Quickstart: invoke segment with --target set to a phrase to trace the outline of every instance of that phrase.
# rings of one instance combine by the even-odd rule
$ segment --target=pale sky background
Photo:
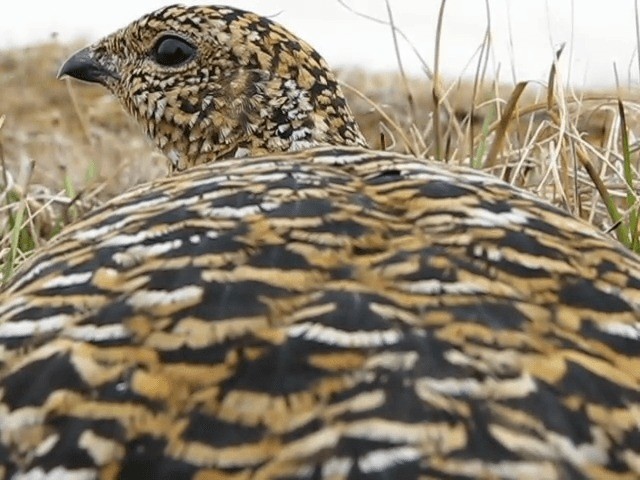
[[[616,84],[612,65],[616,64],[622,84],[636,86],[638,75],[635,4],[637,0],[487,0],[490,9],[493,46],[491,71],[498,71],[502,81],[523,80],[546,81],[555,48],[566,42],[562,76],[577,86],[610,86]],[[361,17],[345,8],[336,0],[229,0],[224,3],[273,17],[308,41],[334,66],[356,65],[381,70],[398,69],[389,26]],[[3,1],[0,10],[0,49],[42,41],[56,32],[61,40],[83,39],[92,40],[109,33],[143,14],[172,2],[149,0],[96,2],[72,0],[38,1]],[[446,75],[458,77],[475,54],[482,41],[487,25],[486,5],[484,0],[448,0],[446,4],[441,54],[441,69]],[[395,22],[429,66],[433,68],[435,34],[440,0],[389,0]],[[343,0],[354,10],[388,22],[385,0]],[[402,39],[404,65],[409,72],[417,74],[421,72],[421,62]],[[471,76],[475,68],[475,60],[466,72]],[[203,0],[186,3],[209,3]]]

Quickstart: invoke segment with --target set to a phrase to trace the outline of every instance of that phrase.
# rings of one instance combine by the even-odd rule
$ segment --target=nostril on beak
[[[57,77],[69,76],[87,82],[105,84],[106,78],[119,78],[114,73],[95,60],[91,54],[89,46],[77,52],[65,61],[58,73]]]

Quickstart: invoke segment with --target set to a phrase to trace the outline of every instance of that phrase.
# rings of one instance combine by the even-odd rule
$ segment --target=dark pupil
[[[195,47],[180,38],[174,37],[163,37],[158,42],[154,50],[154,56],[157,63],[166,66],[173,66],[181,64],[191,58],[195,52]]]

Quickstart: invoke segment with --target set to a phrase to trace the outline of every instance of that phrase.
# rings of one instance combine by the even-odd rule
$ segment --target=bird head
[[[74,54],[61,67],[59,74],[104,85],[140,123],[148,135],[167,156],[172,170],[178,170],[217,159],[303,149],[317,145],[366,145],[334,75],[322,57],[311,47],[279,24],[258,15],[229,7],[172,5],[153,12]]]

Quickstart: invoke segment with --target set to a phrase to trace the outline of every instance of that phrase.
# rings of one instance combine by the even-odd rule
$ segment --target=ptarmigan
[[[367,149],[330,69],[312,48],[271,20],[232,8],[169,6],[148,15],[69,58],[60,73],[107,86],[168,156],[176,174],[116,197],[64,231],[32,258],[0,296],[0,478],[5,479],[499,479],[631,479],[640,477],[640,259],[591,226],[495,178],[470,170]]]

